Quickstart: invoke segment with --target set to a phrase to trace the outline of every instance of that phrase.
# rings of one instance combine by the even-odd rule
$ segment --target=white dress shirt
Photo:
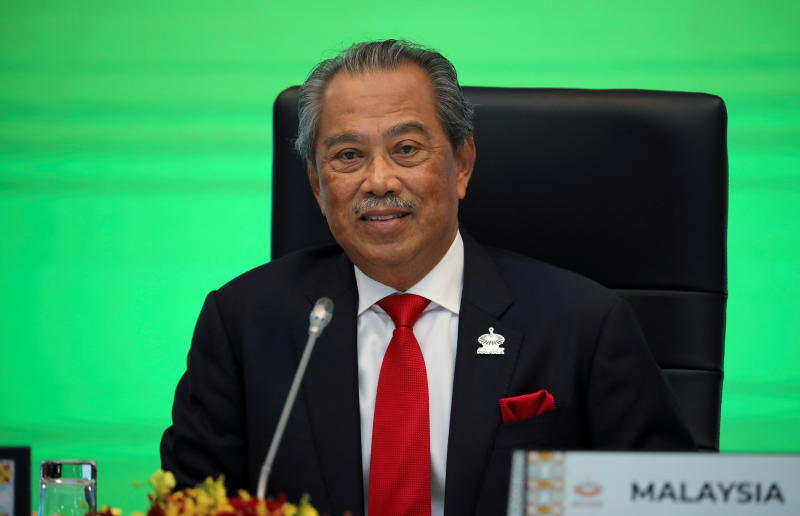
[[[448,251],[437,265],[422,280],[404,292],[415,294],[431,300],[413,328],[425,361],[429,392],[432,516],[443,516],[446,464],[454,368],[456,353],[458,321],[463,282],[464,253],[462,237],[458,232]],[[386,312],[374,303],[399,291],[367,277],[359,268],[354,266],[359,298],[357,317],[357,347],[362,456],[366,514],[368,493],[373,419],[378,381],[382,362],[394,329],[394,324]]]

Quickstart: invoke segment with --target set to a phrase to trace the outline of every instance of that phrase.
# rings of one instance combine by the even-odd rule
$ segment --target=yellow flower
[[[319,516],[319,514],[317,510],[312,506],[308,505],[304,505],[300,507],[299,512],[296,516]]]
[[[311,504],[310,494],[306,493],[301,496],[300,503],[299,511],[297,516],[319,516],[317,511]]]
[[[157,497],[162,497],[170,493],[176,485],[175,476],[170,472],[159,469],[150,477],[150,482],[154,489]]]
[[[267,516],[267,510],[266,503],[262,498],[258,503],[256,507],[256,512],[258,516]]]
[[[235,511],[228,498],[224,483],[224,477],[220,476],[216,479],[209,477],[193,488],[188,488],[173,492],[176,482],[173,474],[159,469],[149,478],[155,492],[152,498],[153,507],[163,511],[163,516],[219,516],[226,513],[234,513]],[[306,494],[301,499],[299,504],[284,503],[281,508],[273,512],[268,512],[265,500],[258,500],[254,511],[256,516],[320,516],[310,502],[310,497]],[[253,497],[246,491],[240,489],[237,494],[243,502],[253,501]],[[111,509],[108,513],[101,516],[122,516],[119,509]],[[147,516],[138,511],[130,516]]]
[[[183,514],[192,515],[196,514],[196,508],[194,500],[191,498],[186,498],[183,505]]]
[[[175,504],[168,504],[165,508],[165,516],[178,516],[179,512],[179,506]]]
[[[198,511],[204,514],[211,508],[213,504],[213,500],[207,491],[201,488],[196,494],[195,499],[198,509]]]
[[[103,513],[110,512],[112,516],[121,516],[123,511],[119,508],[114,507],[110,507],[106,505],[101,505],[100,512]]]

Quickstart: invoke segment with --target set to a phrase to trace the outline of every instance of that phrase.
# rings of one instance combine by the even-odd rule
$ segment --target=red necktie
[[[430,300],[411,294],[402,294],[385,298],[377,303],[393,320],[395,328],[381,366],[377,391],[372,434],[368,504],[369,516],[431,516],[431,481],[428,389],[425,362],[412,328]]]

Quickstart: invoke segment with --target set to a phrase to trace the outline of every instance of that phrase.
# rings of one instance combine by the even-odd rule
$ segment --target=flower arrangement
[[[288,502],[285,496],[280,495],[275,499],[262,500],[251,496],[245,490],[239,490],[238,496],[228,499],[222,475],[215,480],[209,477],[203,482],[192,488],[175,491],[176,482],[173,474],[159,469],[149,479],[154,491],[147,495],[151,505],[146,514],[136,511],[130,516],[319,516],[318,512],[310,503],[310,496],[304,495],[297,505]],[[119,509],[103,506],[98,516],[122,516]]]

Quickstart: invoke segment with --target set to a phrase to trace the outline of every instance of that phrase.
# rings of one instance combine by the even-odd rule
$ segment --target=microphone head
[[[309,315],[309,333],[315,333],[319,334],[328,324],[332,318],[334,305],[332,300],[327,297],[322,297],[317,300]]]

